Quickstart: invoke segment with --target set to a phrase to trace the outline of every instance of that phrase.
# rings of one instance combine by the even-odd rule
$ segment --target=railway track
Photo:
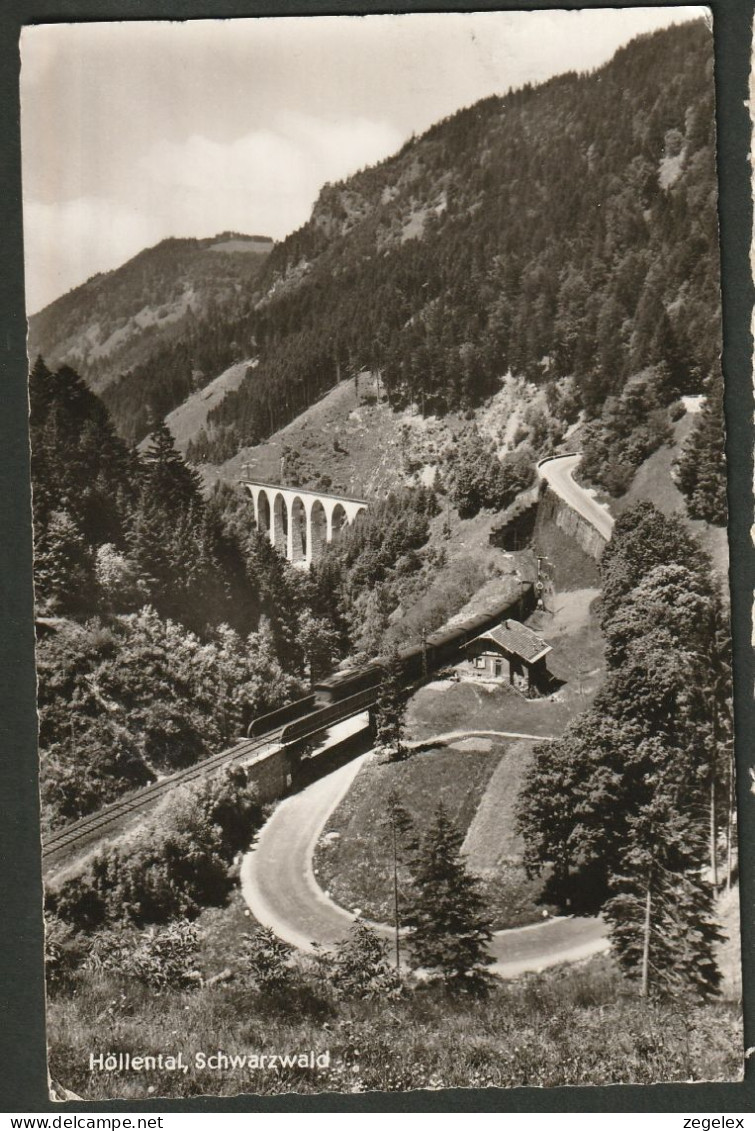
[[[51,834],[43,840],[42,855],[43,869],[48,871],[65,860],[74,851],[95,843],[110,831],[116,831],[120,821],[151,809],[158,800],[179,786],[199,780],[211,773],[236,762],[253,760],[277,743],[290,744],[312,738],[330,725],[362,711],[377,698],[377,689],[371,689],[327,707],[307,710],[299,720],[276,726],[260,735],[242,740],[188,768],[125,795],[94,813]],[[310,700],[301,700],[300,704],[310,706]]]
[[[379,695],[379,666],[368,665],[369,686],[349,695],[347,690],[363,681],[365,669],[339,675],[323,682],[320,687],[332,693],[334,680],[341,698],[326,706],[318,706],[314,693],[259,718],[251,724],[249,737],[195,765],[143,788],[132,791],[99,811],[53,833],[43,841],[42,854],[43,871],[64,863],[70,853],[97,841],[129,817],[147,811],[161,797],[181,785],[195,781],[222,767],[257,755],[277,741],[285,745],[310,740],[330,726],[373,706]],[[521,613],[525,596],[532,596],[534,589],[529,585],[529,594],[522,592],[518,597],[484,612],[461,626],[430,638],[433,666],[449,660],[458,651],[458,644],[513,609]],[[416,646],[403,652],[405,687],[409,695],[428,678],[428,654],[426,646]],[[262,734],[255,734],[256,727],[263,730]],[[376,669],[370,677],[370,668]]]
[[[282,730],[278,727],[256,738],[246,739],[207,758],[199,763],[142,788],[132,791],[94,813],[79,820],[51,834],[44,839],[42,849],[43,868],[60,863],[73,850],[99,838],[122,819],[150,809],[156,801],[179,786],[201,779],[211,772],[240,761],[248,761],[250,757],[259,756],[265,748],[274,744]]]

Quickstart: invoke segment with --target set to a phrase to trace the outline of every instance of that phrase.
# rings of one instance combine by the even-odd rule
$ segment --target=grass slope
[[[247,360],[231,366],[208,384],[194,393],[177,408],[167,415],[165,421],[171,432],[179,450],[184,453],[190,441],[195,438],[206,422],[209,411],[217,405],[229,391],[238,388],[244,378],[251,361]]]
[[[506,748],[490,780],[465,837],[463,851],[471,868],[480,875],[491,874],[502,866],[520,860],[523,844],[515,829],[515,810],[517,797],[530,763],[534,743],[524,740],[511,742]],[[465,744],[482,741],[479,739],[461,739],[452,744],[453,749],[463,749]]]
[[[391,836],[386,820],[388,795],[394,790],[413,820],[416,831],[421,835],[430,825],[437,805],[442,800],[452,820],[463,834],[468,829],[489,781],[501,757],[502,747],[491,743],[488,747],[462,751],[446,747],[416,753],[402,763],[382,763],[371,759],[361,769],[345,798],[331,816],[316,849],[314,864],[319,884],[340,904],[373,921],[393,922],[392,855]],[[407,879],[406,869],[401,867],[401,880],[404,885]]]
[[[539,920],[545,909],[540,903],[541,881],[528,879],[521,865],[521,843],[514,830],[514,808],[523,777],[530,760],[532,744],[476,736],[456,740],[433,750],[416,753],[402,764],[382,764],[371,760],[362,767],[349,792],[330,818],[315,852],[315,866],[318,882],[335,901],[371,920],[388,923],[394,922],[392,839],[386,820],[388,795],[395,790],[420,836],[428,826],[441,799],[464,836],[463,850],[470,868],[481,879],[494,930],[519,926]],[[405,853],[399,853],[399,892],[408,891],[409,874]]]
[[[673,438],[671,443],[663,446],[653,453],[640,465],[626,494],[617,500],[611,500],[611,509],[616,516],[641,499],[650,501],[666,515],[674,513],[687,517],[684,497],[675,484],[672,475],[673,464],[679,456],[685,441],[694,427],[696,416],[694,411],[687,411],[673,426]],[[688,519],[688,524],[712,559],[713,566],[725,579],[728,573],[728,542],[726,529],[702,521]]]
[[[407,713],[407,733],[412,739],[425,740],[437,735],[468,729],[489,730],[536,735],[547,737],[557,734],[564,728],[571,715],[566,705],[544,699],[528,700],[514,690],[502,685],[464,681],[457,683],[446,680],[437,680],[420,689],[410,701]]]
[[[516,808],[519,792],[532,759],[533,742],[521,740],[508,743],[490,780],[466,835],[462,848],[470,869],[481,878],[494,929],[518,927],[537,921],[552,910],[541,902],[543,882],[541,878],[529,878],[522,865],[523,842],[516,829]],[[470,738],[457,740],[452,745],[452,749],[461,750],[486,739]]]
[[[325,983],[315,978],[277,997],[263,994],[247,981],[231,957],[234,980],[187,991],[164,991],[156,1001],[153,990],[116,974],[79,975],[75,995],[51,997],[47,1013],[51,1079],[87,1100],[256,1094],[387,1091],[419,1088],[549,1086],[742,1079],[743,1053],[741,1008],[727,1000],[699,1006],[680,1002],[642,1004],[608,957],[495,986],[486,1000],[451,997],[438,988],[421,987],[387,1003],[381,998],[337,1002]],[[218,1070],[196,1067],[196,1052],[236,1055],[330,1052],[329,1068],[262,1070],[236,1066]],[[182,1054],[189,1071],[89,1072],[91,1053]],[[231,956],[238,948],[238,932],[225,932],[225,948]]]

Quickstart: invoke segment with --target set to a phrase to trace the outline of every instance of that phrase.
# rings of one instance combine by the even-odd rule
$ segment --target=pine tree
[[[406,700],[406,692],[403,685],[401,657],[395,644],[389,651],[384,663],[383,671],[378,700],[375,707],[375,747],[391,762],[403,761],[407,755],[407,750],[402,741]]]
[[[645,997],[682,991],[708,996],[717,992],[721,977],[715,958],[715,948],[723,939],[712,918],[714,892],[708,880],[701,874],[700,861],[705,855],[705,835],[700,820],[678,808],[678,789],[670,789],[662,774],[655,778],[655,796],[629,824],[627,843],[618,873],[612,881],[615,893],[602,910],[609,925],[612,945],[619,961],[630,976],[640,981],[640,993]]]
[[[726,475],[724,441],[723,390],[720,381],[712,380],[709,392],[693,430],[686,442],[675,467],[678,484],[686,499],[688,515],[695,519],[703,519],[716,525],[725,526],[727,521]]]
[[[451,988],[478,991],[485,988],[488,978],[486,967],[493,961],[487,949],[492,937],[490,921],[476,878],[469,873],[461,856],[462,835],[451,821],[443,804],[439,802],[431,825],[422,839],[415,866],[410,906],[404,918],[409,930],[409,945],[417,966],[440,978]]]

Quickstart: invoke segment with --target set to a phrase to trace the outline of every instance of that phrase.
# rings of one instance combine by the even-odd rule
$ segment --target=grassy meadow
[[[259,992],[236,968],[230,980],[184,991],[155,992],[116,975],[80,975],[73,995],[50,998],[48,1013],[51,1076],[55,1083],[88,1100],[215,1095],[387,1091],[421,1088],[548,1086],[739,1079],[742,1072],[741,1008],[735,1001],[721,1000],[708,1004],[642,1002],[606,956],[577,967],[565,967],[494,986],[486,999],[450,996],[438,986],[417,986],[389,999],[337,1000],[320,973],[302,972],[296,985],[279,995]],[[324,1068],[200,1068],[195,1054],[218,1052],[234,1055],[329,1052],[329,1065]],[[187,1073],[156,1069],[144,1072],[90,1072],[89,1052],[183,1055]],[[225,932],[225,953],[233,952],[234,934]]]
[[[392,833],[387,818],[389,795],[396,794],[413,823],[415,835],[421,836],[430,824],[440,800],[465,839],[463,849],[470,870],[480,877],[495,930],[519,926],[540,920],[544,907],[538,902],[543,882],[529,879],[521,865],[521,843],[514,829],[514,805],[523,776],[531,758],[532,742],[499,740],[487,737],[469,737],[413,753],[405,762],[382,763],[372,758],[363,765],[345,798],[332,814],[316,848],[314,866],[318,883],[336,902],[370,920],[387,923],[394,922]],[[398,844],[399,901],[409,878],[406,848]]]

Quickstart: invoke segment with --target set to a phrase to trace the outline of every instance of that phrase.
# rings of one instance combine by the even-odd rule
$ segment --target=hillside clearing
[[[389,795],[394,791],[409,814],[419,835],[429,827],[438,803],[442,801],[455,825],[464,833],[468,829],[491,777],[501,757],[502,747],[495,743],[490,749],[461,750],[445,747],[415,753],[402,763],[382,763],[372,758],[361,769],[345,798],[330,817],[315,851],[314,866],[319,884],[339,905],[375,921],[392,923],[393,915],[391,832],[386,820]],[[408,874],[402,863],[399,876],[404,887],[407,883]]]
[[[220,403],[226,394],[240,386],[250,365],[256,364],[250,358],[231,366],[208,384],[195,392],[177,408],[167,415],[165,420],[174,438],[177,448],[183,453],[205,424],[210,410]]]
[[[627,492],[621,498],[611,500],[611,510],[618,516],[635,503],[642,500],[650,501],[666,515],[677,514],[686,518],[685,500],[673,479],[673,466],[694,426],[699,408],[699,398],[686,398],[687,411],[673,426],[673,443],[661,447],[653,453],[640,465]],[[728,575],[729,557],[727,533],[726,528],[714,526],[701,520],[685,519],[711,558],[713,566],[724,578]]]
[[[320,886],[340,905],[370,920],[385,923],[394,922],[392,838],[387,818],[389,797],[393,791],[412,819],[415,834],[421,835],[430,825],[438,803],[442,802],[459,830],[466,834],[463,849],[471,871],[480,877],[495,930],[519,926],[539,920],[545,909],[537,904],[543,886],[539,880],[529,880],[521,865],[521,843],[514,829],[514,807],[522,779],[530,760],[532,744],[471,736],[414,754],[403,763],[380,763],[372,759],[363,766],[343,801],[331,816],[319,840],[315,855],[315,872]],[[408,852],[399,846],[399,893],[405,898],[409,883]]]
[[[343,380],[283,428],[258,445],[246,447],[220,466],[202,465],[202,473],[208,483],[220,479],[233,482],[242,476],[248,463],[253,478],[271,482],[287,481],[307,487],[369,498],[380,496],[403,485],[430,485],[454,436],[475,423],[483,435],[495,442],[500,456],[513,447],[516,427],[527,407],[540,405],[544,396],[534,385],[508,374],[501,379],[500,389],[468,418],[452,411],[442,418],[422,414],[416,405],[395,412],[387,402],[382,385],[373,373],[363,370],[356,379]],[[290,462],[280,470],[285,448],[295,453],[295,465]]]

